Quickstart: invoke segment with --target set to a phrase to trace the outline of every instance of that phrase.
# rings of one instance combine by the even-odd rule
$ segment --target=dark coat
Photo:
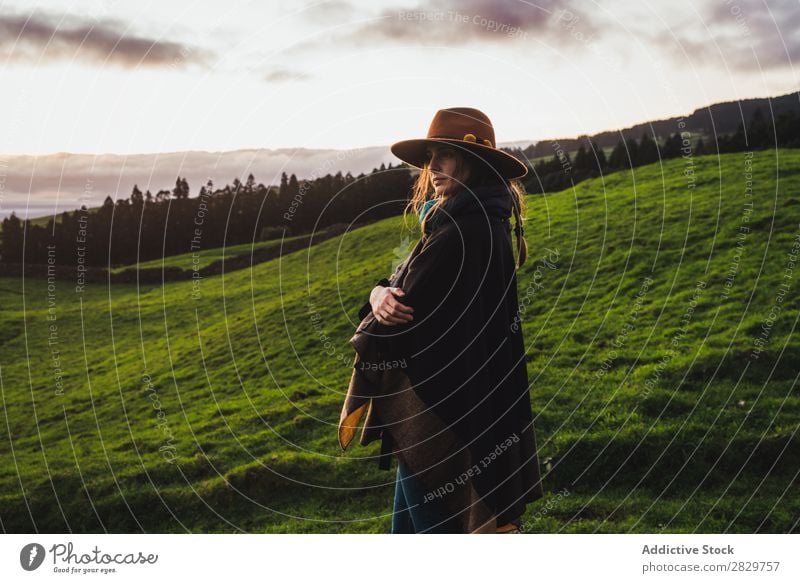
[[[514,323],[518,313],[517,279],[511,243],[510,206],[494,192],[494,201],[504,201],[499,206],[477,202],[445,221],[429,235],[422,238],[389,283],[406,291],[400,301],[415,308],[413,322],[392,326],[379,324],[369,308],[350,341],[356,352],[354,368],[339,422],[339,444],[344,451],[354,436],[360,419],[366,411],[367,415],[360,441],[363,446],[382,438],[383,451],[391,451],[417,475],[429,493],[426,499],[439,499],[462,520],[460,532],[489,532],[521,516],[527,503],[543,497],[521,327]]]

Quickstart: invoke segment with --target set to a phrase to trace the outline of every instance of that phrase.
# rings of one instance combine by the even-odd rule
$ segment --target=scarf
[[[451,217],[472,212],[480,212],[492,217],[507,219],[514,213],[516,226],[514,228],[517,237],[518,253],[521,248],[521,239],[524,232],[519,215],[519,210],[514,202],[511,190],[505,183],[499,182],[492,183],[471,187],[460,185],[455,193],[443,202],[436,198],[426,201],[422,206],[419,212],[419,219],[423,226],[423,232],[425,236],[429,235],[440,225]]]
[[[504,218],[509,218],[512,210],[516,213],[512,199],[512,193],[504,183],[492,183],[473,187],[461,185],[454,194],[442,202],[437,198],[426,201],[421,208],[419,213],[420,221],[426,219],[423,224],[425,235],[429,235],[440,225],[451,217],[470,212],[484,212],[489,216]]]

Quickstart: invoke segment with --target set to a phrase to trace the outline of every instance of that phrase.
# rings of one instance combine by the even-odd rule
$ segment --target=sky
[[[393,1],[265,2],[130,2],[118,0],[86,0],[72,2],[5,2],[0,5],[0,68],[4,89],[0,94],[2,152],[7,154],[78,153],[132,153],[286,147],[345,148],[373,146],[424,134],[435,109],[462,104],[480,108],[491,117],[501,141],[532,140],[589,133],[687,112],[712,102],[796,91],[799,82],[793,63],[800,53],[800,3],[796,1],[604,1],[600,2],[445,0],[421,3]]]
[[[4,166],[10,176],[32,156],[66,153],[91,155],[96,166],[115,159],[104,155],[146,155],[192,151],[221,153],[244,149],[359,149],[383,146],[401,139],[424,136],[435,110],[455,106],[478,107],[490,116],[500,145],[588,134],[686,113],[715,102],[784,94],[798,90],[798,73],[794,65],[800,54],[800,2],[796,0],[603,0],[599,1],[435,0],[424,2],[384,0],[171,2],[106,0],[46,1],[0,2],[0,179]]]

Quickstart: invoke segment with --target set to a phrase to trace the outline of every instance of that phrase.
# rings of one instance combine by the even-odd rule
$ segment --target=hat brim
[[[474,142],[468,142],[463,140],[443,138],[420,138],[398,141],[390,146],[391,152],[400,159],[417,168],[422,168],[426,160],[425,151],[426,147],[433,143],[450,145],[467,150],[478,155],[488,164],[497,170],[500,175],[507,179],[515,179],[524,177],[528,172],[528,167],[521,161],[504,151]]]

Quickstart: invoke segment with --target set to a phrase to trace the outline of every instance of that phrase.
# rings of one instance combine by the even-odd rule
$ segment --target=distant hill
[[[616,145],[621,136],[627,141],[633,139],[637,140],[645,133],[655,132],[657,138],[665,139],[676,131],[686,131],[703,136],[709,136],[734,133],[739,123],[746,124],[756,109],[760,107],[768,119],[790,111],[800,115],[800,97],[797,92],[775,97],[757,98],[717,103],[697,109],[688,116],[679,116],[641,123],[621,130],[605,131],[588,137],[602,148],[611,148]],[[564,151],[569,152],[576,151],[586,140],[587,135],[577,138],[563,138],[542,140],[524,149],[523,153],[530,159],[553,155],[553,143],[557,142]],[[678,129],[678,122],[681,118],[685,124],[684,128]]]
[[[6,156],[5,191],[0,220],[15,211],[18,217],[43,217],[37,224],[45,225],[49,217],[77,209],[83,204],[90,208],[99,208],[107,195],[115,199],[127,197],[136,183],[144,191],[171,188],[177,175],[186,177],[192,189],[191,196],[197,196],[198,188],[210,178],[217,184],[229,183],[236,177],[243,181],[252,172],[258,181],[275,185],[284,171],[302,180],[338,173],[357,175],[380,167],[399,163],[386,145],[345,150],[294,148],[276,149],[252,149],[221,152],[188,151],[157,154],[117,155],[95,155],[62,153],[40,156]],[[796,92],[781,96],[749,99],[712,104],[698,109],[683,118],[694,139],[709,138],[715,134],[729,134],[735,132],[738,124],[747,122],[758,106],[769,119],[770,106],[775,117],[786,112],[800,113],[800,99]],[[573,153],[589,137],[609,153],[623,135],[626,141],[639,138],[652,127],[658,137],[663,139],[678,130],[679,115],[667,119],[645,122],[620,130],[610,130],[590,136],[510,142],[500,142],[500,146],[531,161],[553,156],[553,144],[557,143],[564,152]]]

